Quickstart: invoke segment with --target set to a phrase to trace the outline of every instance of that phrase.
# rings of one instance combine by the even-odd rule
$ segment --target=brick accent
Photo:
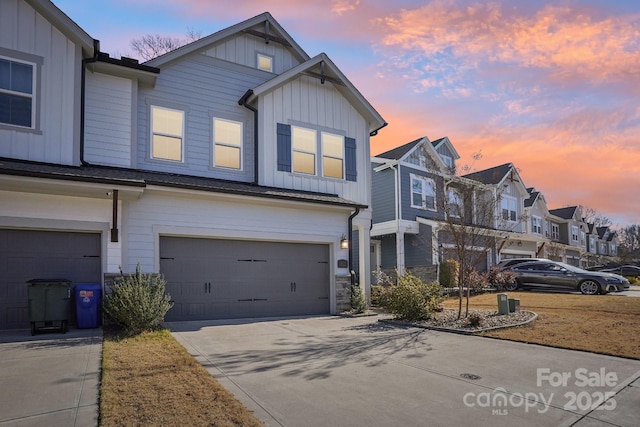
[[[350,310],[351,306],[351,295],[350,290],[351,284],[351,280],[350,276],[335,276],[336,290],[335,295],[336,301],[336,309],[337,313],[339,313]]]

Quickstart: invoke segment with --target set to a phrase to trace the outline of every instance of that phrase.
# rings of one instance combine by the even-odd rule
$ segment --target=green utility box
[[[71,297],[70,292],[70,285],[71,281],[64,279],[33,279],[28,281],[28,309],[32,336],[39,330],[58,330],[63,333],[67,332]]]
[[[509,302],[507,294],[501,293],[499,293],[498,295],[497,293],[498,313],[500,315],[505,315],[509,314],[510,310],[509,309]]]
[[[520,301],[519,299],[515,299],[510,298],[508,299],[509,311],[512,313],[521,311],[520,310]]]

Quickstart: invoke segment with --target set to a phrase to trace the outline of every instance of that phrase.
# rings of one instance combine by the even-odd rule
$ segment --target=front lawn
[[[481,333],[478,335],[503,339],[585,351],[636,359],[640,359],[640,341],[637,337],[640,332],[640,298],[623,296],[618,296],[614,294],[590,296],[572,294],[533,292],[508,292],[508,297],[520,299],[520,309],[536,312],[539,318],[530,325]],[[484,294],[470,298],[470,309],[485,309],[497,310],[497,294]],[[457,308],[458,299],[448,299],[445,303],[446,308]]]

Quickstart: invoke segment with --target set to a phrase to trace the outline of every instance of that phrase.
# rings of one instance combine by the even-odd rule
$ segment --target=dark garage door
[[[224,240],[172,237],[160,237],[160,271],[167,281],[167,290],[175,304],[166,317],[166,321],[220,319],[233,318],[317,314],[329,314],[329,245]]]
[[[25,230],[0,229],[0,329],[21,329],[29,327],[27,288],[26,281],[35,278],[44,278],[67,279],[77,283],[101,283],[100,234]]]

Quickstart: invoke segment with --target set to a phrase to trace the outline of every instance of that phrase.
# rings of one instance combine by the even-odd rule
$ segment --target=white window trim
[[[40,119],[39,115],[40,107],[40,84],[41,78],[42,58],[37,56],[0,47],[0,58],[10,61],[31,65],[32,67],[32,91],[30,95],[31,103],[31,126],[29,127],[8,123],[0,123],[0,129],[10,129],[40,134]],[[26,97],[24,93],[0,89],[0,92],[13,95]]]
[[[451,217],[460,218],[462,213],[464,212],[464,202],[459,192],[454,189],[450,188],[447,191],[447,204],[448,210],[447,214]],[[454,193],[456,200],[456,205],[458,210],[458,214],[452,214],[450,206],[453,205],[450,195]]]
[[[262,71],[270,72],[273,73],[274,58],[272,55],[268,55],[260,52],[257,52],[256,57],[256,68]],[[260,67],[260,58],[264,58],[269,60],[270,65],[270,69],[267,69]]]
[[[554,239],[559,240],[559,225],[551,223],[551,238]]]
[[[437,204],[435,186],[435,182],[432,178],[414,174],[410,174],[411,207],[414,208],[431,211],[436,211]],[[421,201],[421,205],[415,205],[413,198],[414,191],[413,190],[413,179],[422,181]],[[434,202],[432,207],[428,207],[426,204],[426,198],[427,194],[433,196]],[[432,191],[428,194],[427,190],[427,186],[430,186]]]
[[[211,122],[212,142],[213,146],[212,155],[212,167],[217,168],[233,171],[243,171],[244,157],[244,123],[241,121],[233,120],[217,116],[213,116]],[[215,128],[215,121],[218,120],[240,125],[240,144],[236,145],[219,142],[216,141]],[[215,153],[215,149],[216,145],[227,147],[239,148],[240,154],[239,164],[239,168],[233,168],[225,166],[216,165]]]
[[[291,173],[303,176],[314,176],[329,180],[346,181],[346,135],[339,131],[333,129],[321,127],[315,127],[297,122],[290,123],[291,129]],[[322,140],[322,134],[328,134],[336,136],[342,139],[342,178],[338,178],[324,175],[324,169],[323,160],[325,157],[330,158],[338,158],[333,156],[324,155]],[[315,152],[305,150],[295,149],[293,128],[297,128],[314,132],[316,137]],[[312,154],[315,156],[314,163],[315,170],[313,174],[303,172],[295,171],[295,163],[294,156],[295,152]]]
[[[186,112],[183,110],[164,106],[156,104],[151,104],[149,110],[149,130],[150,134],[149,141],[149,158],[155,161],[169,162],[179,164],[185,164],[185,132]],[[177,137],[174,135],[154,132],[153,125],[153,109],[156,108],[163,109],[182,113],[182,128],[180,137],[181,137],[181,160],[168,159],[160,157],[153,157],[153,136],[157,134],[158,135],[173,137]]]
[[[579,227],[576,225],[572,225],[571,228],[572,241],[574,242],[578,242],[579,240]]]
[[[541,217],[537,216],[532,216],[532,233],[535,234],[542,235],[543,233],[543,222]],[[536,222],[539,224],[537,224],[539,227],[539,231],[537,231],[535,230],[534,221],[537,220]]]
[[[503,221],[505,220],[510,223],[516,223],[518,219],[517,199],[513,197],[509,196],[502,195],[501,202],[501,217]],[[504,209],[503,202],[506,201],[507,205],[508,218],[504,219]],[[515,213],[515,219],[511,219],[511,212]],[[511,210],[511,204],[513,204],[514,210]]]
[[[321,155],[321,171],[322,177],[326,178],[335,179],[339,179],[343,180],[346,178],[345,151],[346,149],[345,144],[345,140],[344,136],[338,134],[325,131],[319,131],[319,143]],[[332,156],[324,153],[324,142],[323,135],[327,135],[334,136],[340,138],[342,142],[341,145],[342,150],[341,153],[341,157]],[[325,175],[324,166],[324,158],[333,159],[339,159],[342,163],[342,173],[340,178],[336,177],[330,176]]]

